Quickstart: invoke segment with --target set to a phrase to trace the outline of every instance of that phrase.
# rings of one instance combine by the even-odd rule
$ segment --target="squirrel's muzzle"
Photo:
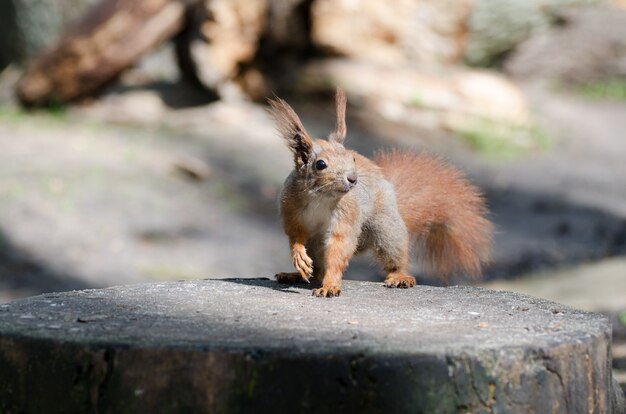
[[[344,191],[347,192],[349,191],[356,186],[357,182],[357,174],[353,172],[346,175],[344,179]]]

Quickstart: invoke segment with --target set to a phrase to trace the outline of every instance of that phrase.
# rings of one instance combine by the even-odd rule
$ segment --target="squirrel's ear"
[[[347,130],[345,118],[346,106],[347,100],[345,92],[341,88],[337,88],[336,93],[335,103],[336,109],[336,126],[334,131],[329,135],[328,140],[331,142],[336,142],[342,145],[346,137]]]
[[[282,99],[276,97],[273,99],[267,99],[270,106],[270,113],[277,123],[277,129],[281,136],[286,140],[289,147],[292,151],[294,155],[294,160],[297,169],[307,164],[312,156],[313,143],[306,131],[298,116],[292,108]]]

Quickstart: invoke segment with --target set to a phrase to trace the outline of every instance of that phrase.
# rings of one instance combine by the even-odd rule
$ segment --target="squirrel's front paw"
[[[293,247],[292,254],[292,259],[294,266],[298,271],[304,280],[304,281],[308,282],[313,273],[313,262],[311,258],[307,255],[305,247],[302,245],[297,245]]]
[[[341,292],[341,289],[337,286],[322,286],[321,288],[315,289],[314,288],[312,292],[313,296],[322,297],[332,297],[339,296]]]

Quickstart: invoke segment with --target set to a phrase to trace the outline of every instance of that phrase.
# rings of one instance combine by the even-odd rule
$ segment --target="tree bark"
[[[250,62],[255,56],[258,50],[261,35],[266,23],[267,5],[267,0],[202,0],[189,10],[186,29],[176,39],[177,56],[183,75],[188,79],[211,92],[218,92],[221,85],[234,79],[240,72],[240,65]]]
[[[284,286],[270,280],[230,279],[147,284],[42,295],[0,305],[0,412],[260,412],[511,413],[622,413],[623,393],[611,376],[611,325],[603,315],[581,311],[529,296],[470,287],[448,287],[417,286],[408,290],[384,288],[381,283],[344,281],[341,298],[311,298],[311,285]]]
[[[72,30],[65,34],[57,44],[33,60],[27,67],[17,86],[17,95],[21,102],[27,106],[38,106],[66,103],[95,93],[129,67],[143,54],[181,30],[184,23],[184,16],[187,5],[191,0],[103,0]]]

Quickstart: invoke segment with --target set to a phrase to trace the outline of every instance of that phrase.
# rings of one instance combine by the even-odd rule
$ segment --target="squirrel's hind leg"
[[[375,230],[374,251],[377,259],[384,269],[387,274],[384,283],[385,287],[398,288],[408,288],[413,287],[416,283],[415,278],[407,273],[409,258],[409,237],[408,232],[399,215],[392,220],[384,220],[377,225]]]
[[[278,283],[285,284],[295,284],[301,282],[308,282],[308,280],[305,280],[299,272],[283,272],[275,274],[275,277]]]
[[[403,272],[389,272],[384,282],[384,286],[392,288],[396,287],[397,288],[407,288],[412,287],[417,283],[414,277],[407,274]]]

